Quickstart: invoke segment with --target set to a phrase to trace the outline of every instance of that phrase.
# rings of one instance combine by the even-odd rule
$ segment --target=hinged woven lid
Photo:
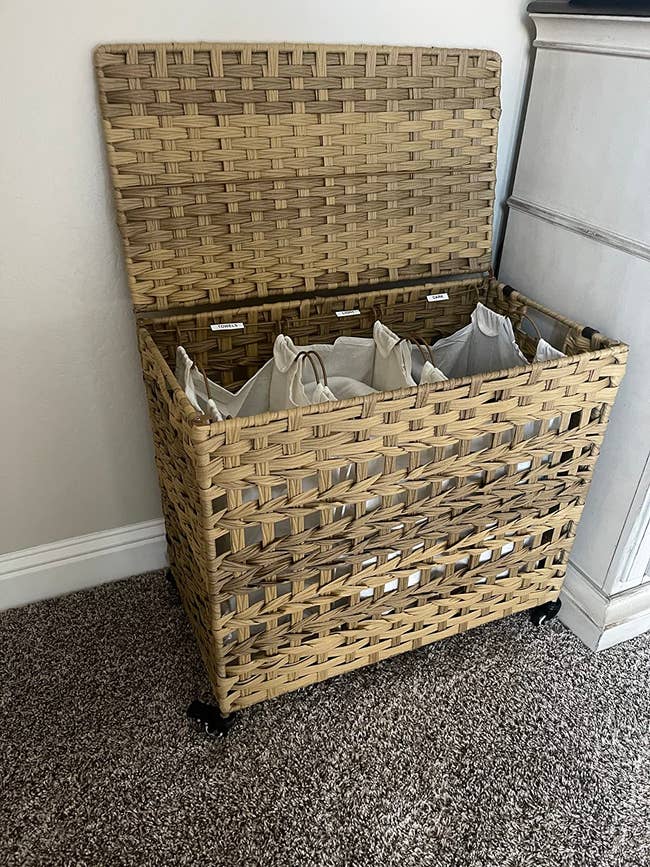
[[[499,108],[500,57],[493,52],[461,49],[303,45],[162,44],[102,46],[96,52],[101,107],[134,306],[139,311],[171,308],[483,270],[489,268]]]

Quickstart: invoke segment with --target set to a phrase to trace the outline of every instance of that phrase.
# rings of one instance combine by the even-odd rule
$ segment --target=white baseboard
[[[0,610],[23,605],[32,602],[61,595],[149,571],[164,568],[167,562],[164,524],[162,520],[153,520],[55,542],[16,552],[0,555]]]
[[[614,645],[642,634],[650,629],[650,584],[645,584],[617,594],[611,597],[606,596],[590,579],[573,564],[569,563],[563,589],[561,594],[562,608],[559,616],[563,623],[570,629],[589,647],[594,650],[604,650]]]

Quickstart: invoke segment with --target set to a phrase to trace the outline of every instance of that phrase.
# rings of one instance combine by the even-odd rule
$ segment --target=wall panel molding
[[[581,53],[601,54],[616,57],[641,58],[646,59],[650,58],[650,49],[648,45],[648,34],[650,30],[650,18],[640,17],[607,15],[597,16],[532,13],[538,35],[533,44],[537,49],[560,50]]]
[[[648,455],[650,356],[644,349],[650,328],[650,209],[647,191],[650,177],[645,145],[650,131],[647,109],[650,82],[650,15],[634,12],[632,5],[581,6],[577,15],[568,3],[536,3],[530,9],[536,29],[536,56],[498,277],[548,305],[631,345],[626,375],[612,414],[568,566],[560,618],[593,649],[602,649],[650,629],[650,532]]]
[[[558,210],[533,202],[516,195],[509,196],[507,204],[510,208],[540,219],[552,224],[560,226],[598,243],[602,243],[629,254],[645,259],[650,260],[650,244],[614,232]]]

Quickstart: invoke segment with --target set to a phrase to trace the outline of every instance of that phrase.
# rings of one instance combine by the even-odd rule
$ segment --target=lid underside
[[[101,107],[134,307],[141,312],[370,284],[486,270],[490,264],[499,106],[500,58],[494,52],[460,49],[305,45],[166,44],[103,46],[95,52]]]

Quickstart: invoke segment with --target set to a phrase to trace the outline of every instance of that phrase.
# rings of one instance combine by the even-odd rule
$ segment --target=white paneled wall
[[[572,553],[566,584],[564,618],[593,646],[603,647],[650,627],[650,591],[645,568],[650,554],[650,140],[650,19],[535,14],[537,52],[499,277],[565,314],[631,345],[628,370],[618,395]]]

